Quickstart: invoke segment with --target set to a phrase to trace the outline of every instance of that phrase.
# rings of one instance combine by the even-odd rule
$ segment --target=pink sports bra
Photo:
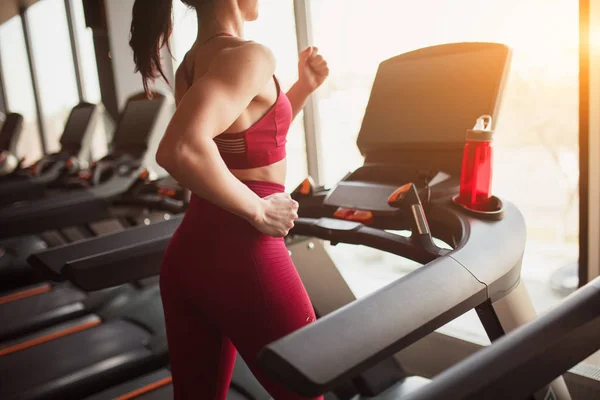
[[[284,91],[282,90],[276,77],[273,77],[277,88],[277,100],[269,110],[254,124],[243,132],[222,134],[217,136],[214,140],[227,167],[231,169],[251,169],[271,165],[285,158],[286,152],[287,134],[293,118],[292,106]],[[186,79],[191,86],[193,78],[185,68]]]

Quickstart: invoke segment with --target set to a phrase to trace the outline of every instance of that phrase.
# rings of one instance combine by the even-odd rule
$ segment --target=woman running
[[[271,52],[261,44],[243,39],[243,22],[256,20],[258,16],[258,0],[181,0],[198,12],[198,37],[176,72],[175,85],[176,110],[162,140],[156,155],[157,162],[193,194],[189,208],[181,224],[171,240],[162,262],[160,283],[164,309],[175,396],[177,400],[206,399],[226,399],[237,350],[256,377],[276,400],[300,398],[269,379],[256,363],[257,354],[262,347],[314,321],[315,317],[311,303],[285,246],[284,239],[297,217],[298,204],[284,191],[286,168],[286,135],[293,119],[302,109],[308,96],[324,82],[329,72],[327,64],[315,47],[309,47],[299,55],[299,80],[285,93],[274,75],[275,61]],[[172,0],[135,0],[130,41],[137,69],[142,74],[145,91],[150,94],[149,83],[160,76],[166,79],[161,64],[160,50],[168,41],[172,28]]]

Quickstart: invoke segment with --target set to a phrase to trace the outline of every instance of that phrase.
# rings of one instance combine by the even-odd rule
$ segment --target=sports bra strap
[[[192,66],[192,70],[190,72],[186,66],[186,60],[189,53],[186,53],[182,61],[182,63],[184,66],[185,78],[188,83],[188,85],[191,85],[193,81],[195,67],[194,63]],[[205,45],[207,43],[215,38],[225,36],[233,37],[234,35],[231,34],[226,32],[220,32],[213,36],[212,36],[202,43],[201,46]]]

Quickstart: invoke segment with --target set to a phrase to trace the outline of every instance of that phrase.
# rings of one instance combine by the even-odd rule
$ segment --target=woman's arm
[[[299,56],[298,70],[299,76],[298,80],[289,90],[287,94],[291,104],[294,119],[304,107],[307,99],[325,80],[329,73],[329,69],[327,63],[324,59],[318,52],[318,48],[311,46],[304,50]]]
[[[171,176],[194,193],[256,225],[264,224],[266,219],[273,219],[266,201],[258,196],[232,174],[222,159],[213,138],[227,129],[246,108],[253,98],[261,92],[273,75],[275,64],[271,53],[264,47],[255,43],[248,43],[238,47],[222,51],[211,64],[208,72],[196,81],[182,98],[159,146],[156,157],[157,162],[171,174]],[[295,204],[289,199],[290,210]]]
[[[298,80],[289,90],[287,93],[287,97],[289,98],[292,108],[293,116],[293,120],[301,112],[305,105],[306,101],[312,92],[312,90],[304,85]]]

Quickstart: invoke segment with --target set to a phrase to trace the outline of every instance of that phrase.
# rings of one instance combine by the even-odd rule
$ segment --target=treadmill
[[[393,355],[471,309],[475,309],[492,343],[537,316],[519,274],[526,241],[525,222],[519,210],[509,201],[494,197],[487,211],[476,211],[464,208],[457,201],[465,134],[479,116],[488,114],[496,119],[510,60],[510,51],[506,46],[492,43],[453,43],[421,49],[386,60],[380,64],[357,141],[365,160],[363,165],[328,191],[312,187],[309,180],[299,187],[294,197],[300,202],[299,217],[291,233],[340,243],[361,244],[399,255],[423,264],[420,268],[374,292],[265,347],[259,357],[259,362],[270,376],[300,395],[313,396],[327,392],[384,359]],[[528,398],[571,398],[563,379],[558,378]],[[406,392],[399,381],[385,391],[387,398],[399,398]],[[450,250],[436,246],[433,236],[449,244]],[[411,233],[409,238],[389,231],[400,231],[409,228]]]
[[[7,114],[0,130],[0,180],[6,176],[11,174],[14,170],[18,168],[20,164],[20,160],[16,157],[16,149],[23,127],[23,115],[16,113]]]
[[[168,100],[165,95],[157,94],[150,101],[141,93],[129,99],[120,117],[109,154],[93,164],[89,171],[83,172],[73,179],[62,183],[62,188],[71,189],[80,189],[49,195],[45,198],[17,203],[0,209],[0,239],[9,238],[22,235],[37,234],[49,229],[56,229],[83,224],[96,220],[111,218],[110,205],[112,200],[127,192],[138,180],[144,169],[144,163],[149,157],[146,151],[161,139],[164,127],[163,123],[169,114]]]
[[[60,178],[46,187],[41,198],[16,203],[0,209],[0,285],[0,292],[39,282],[40,278],[23,260],[30,254],[46,247],[62,244],[144,222],[147,218],[145,211],[139,207],[114,207],[115,202],[129,197],[129,194],[146,184],[150,174],[145,168],[149,150],[160,140],[169,112],[167,96],[156,94],[152,100],[147,100],[142,93],[131,97],[127,103],[117,126],[109,154],[91,165],[89,169]]]
[[[82,290],[68,282],[57,282],[61,280],[50,274],[40,274],[42,278],[48,278],[46,282],[28,286],[6,294],[0,297],[0,346],[6,341],[61,323],[78,318],[91,313],[97,313],[102,309],[124,290],[129,290],[130,286],[144,287],[157,281],[150,279],[135,279],[122,285],[114,285],[106,286],[98,290]],[[171,196],[177,195],[176,190],[183,191],[182,187],[176,188],[171,181],[165,179],[147,184],[140,190],[131,194],[127,201],[128,206],[136,206],[163,212],[163,219],[167,221],[178,214],[183,213],[187,206],[187,202],[175,199]],[[99,237],[100,241],[115,241],[113,237],[104,235]],[[69,256],[77,253],[67,249]],[[167,186],[162,182],[166,180],[172,185]]]
[[[0,181],[0,206],[4,206],[17,201],[30,200],[43,196],[44,190],[50,184],[78,170],[79,166],[84,164],[90,159],[91,145],[98,115],[97,105],[83,102],[73,108],[66,123],[60,142],[61,148],[58,152],[45,156],[29,168],[20,168]]]

